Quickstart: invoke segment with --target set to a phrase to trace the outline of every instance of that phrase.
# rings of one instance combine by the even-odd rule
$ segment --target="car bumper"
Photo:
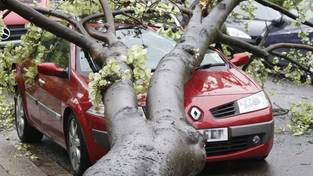
[[[0,47],[3,48],[8,44],[10,43],[14,45],[19,45],[21,42],[21,40],[11,40],[7,41],[0,41]]]
[[[106,127],[106,121],[104,117],[99,116],[91,114],[90,114],[86,112],[84,115],[87,120],[88,118],[88,129],[86,129],[85,133],[87,144],[89,159],[91,163],[92,164],[93,164],[103,156],[107,153],[110,147],[109,138]]]
[[[237,126],[233,126],[229,127],[229,141],[222,142],[208,143],[206,144],[207,160],[208,162],[212,162],[228,160],[232,160],[250,158],[260,158],[264,157],[268,155],[271,149],[273,144],[274,128],[274,122],[272,119],[271,121],[265,122],[246,125]],[[253,137],[258,136],[261,138],[261,141],[257,143],[253,143]]]

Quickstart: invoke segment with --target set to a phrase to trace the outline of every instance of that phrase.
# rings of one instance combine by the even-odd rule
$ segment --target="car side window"
[[[48,50],[43,60],[43,62],[47,62],[54,63],[61,67],[61,68],[66,69],[69,67],[70,51],[70,43],[67,41],[61,38],[54,36],[46,40],[44,40],[42,41],[42,45],[45,46]]]

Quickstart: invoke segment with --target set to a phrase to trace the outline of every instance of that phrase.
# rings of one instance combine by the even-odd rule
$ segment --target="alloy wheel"
[[[24,111],[22,104],[22,100],[20,94],[18,97],[17,95],[16,106],[15,104],[16,112],[16,125],[17,131],[19,136],[23,136],[25,126]]]
[[[74,170],[78,170],[80,166],[81,156],[81,147],[80,140],[78,134],[78,127],[77,123],[75,119],[71,119],[69,129],[68,139],[69,143],[69,154],[71,163]]]

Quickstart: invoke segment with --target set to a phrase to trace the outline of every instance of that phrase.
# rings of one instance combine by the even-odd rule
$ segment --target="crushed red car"
[[[18,90],[18,94],[16,102],[16,127],[19,138],[24,142],[39,142],[44,134],[63,147],[68,151],[71,164],[76,175],[81,174],[89,165],[94,163],[109,151],[109,146],[104,107],[94,107],[89,99],[88,75],[92,70],[85,54],[80,48],[61,39],[57,38],[55,40],[45,43],[49,46],[52,42],[59,42],[49,53],[42,63],[38,65],[39,75],[33,84],[27,84],[24,79],[25,69],[31,64],[27,62],[17,66],[16,78]],[[184,92],[185,96],[184,102],[187,121],[204,135],[206,143],[207,162],[248,158],[265,158],[270,152],[273,141],[273,131],[274,125],[271,104],[266,94],[257,83],[236,66],[247,62],[250,58],[245,54],[240,54],[229,60],[219,50],[211,49],[207,53],[201,66],[193,72],[192,77],[186,84]],[[143,45],[148,51],[148,66],[153,69],[162,57],[175,46],[175,42],[162,37],[153,32],[138,28],[118,30],[117,35],[126,45],[131,46],[136,44]]]

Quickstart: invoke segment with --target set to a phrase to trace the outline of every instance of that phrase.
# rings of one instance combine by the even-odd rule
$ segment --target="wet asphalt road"
[[[273,148],[268,158],[264,161],[260,161],[248,160],[223,162],[207,165],[205,170],[199,176],[219,175],[224,176],[228,175],[235,176],[304,176],[313,176],[313,134],[299,137],[292,136],[291,132],[287,127],[289,120],[289,115],[287,115],[274,117],[275,121],[275,136]],[[45,138],[42,143],[34,145],[29,145],[29,150],[39,158],[34,160],[34,163],[44,170],[46,170],[47,175],[56,175],[64,172],[64,170],[70,172],[69,161],[66,152],[56,144]],[[272,102],[283,108],[289,108],[291,104],[301,101],[313,101],[313,86],[301,87],[293,86],[285,82],[278,84],[274,84],[269,80],[264,87],[270,95]],[[15,131],[4,134],[10,138],[10,142],[19,146]]]

